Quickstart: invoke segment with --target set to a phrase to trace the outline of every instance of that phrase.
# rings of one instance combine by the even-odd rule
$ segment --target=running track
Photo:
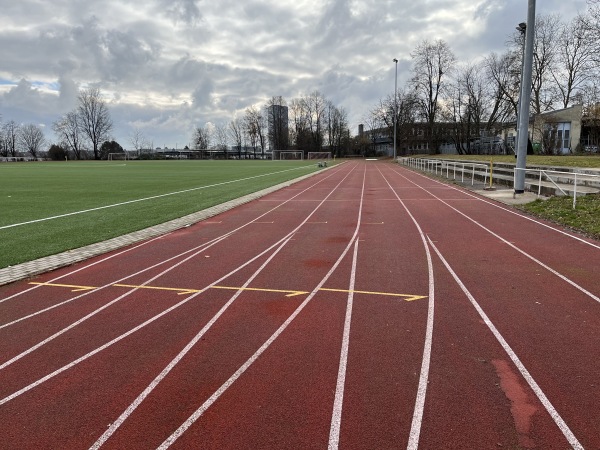
[[[343,164],[273,194],[177,232],[64,269],[0,288],[0,448],[5,449],[144,449],[159,448],[388,449],[600,448],[600,244],[528,218],[509,208],[386,162],[362,161]]]

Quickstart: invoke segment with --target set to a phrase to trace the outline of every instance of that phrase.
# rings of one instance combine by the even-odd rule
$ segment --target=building
[[[288,107],[283,105],[272,105],[267,108],[268,124],[268,136],[269,146],[271,150],[286,150],[289,146],[289,138],[288,115]]]

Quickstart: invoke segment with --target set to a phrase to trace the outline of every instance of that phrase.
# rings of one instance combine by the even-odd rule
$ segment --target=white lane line
[[[423,231],[416,219],[403,201],[384,175],[378,168],[380,173],[417,228],[419,234],[426,254],[428,269],[428,278],[429,290],[428,311],[423,356],[415,405],[407,447],[410,450],[416,450],[418,446],[424,411],[432,349],[435,303],[435,285],[432,259],[427,240]]]
[[[292,235],[281,244],[257,270],[229,300],[220,309],[198,333],[194,337],[160,373],[142,392],[110,426],[97,440],[90,448],[90,450],[98,450],[117,430],[168,374],[185,356],[198,342],[235,301],[249,284],[255,279],[272,260],[288,243],[293,235]]]
[[[437,180],[435,180],[417,172],[410,171],[421,177],[449,187],[450,188],[471,197],[474,199],[490,205],[532,222],[576,240],[582,243],[595,248],[600,249],[600,245],[590,242],[579,237],[554,227],[514,210],[503,206],[495,202],[486,199],[472,193],[464,189],[461,189],[454,186],[447,185]],[[403,175],[396,171],[400,175],[422,189],[423,188],[410,180]]]
[[[292,237],[295,233],[316,211],[325,202],[324,201],[314,209],[304,220],[301,224],[281,239],[260,253],[230,272],[199,291],[164,311],[147,320],[141,324],[101,346],[53,372],[10,395],[0,400],[0,406],[47,381],[52,378],[93,356],[103,350],[122,340],[190,301],[209,289],[218,284],[237,272],[255,261],[279,245],[287,239]],[[338,185],[342,183],[350,174],[349,172]],[[335,186],[329,195],[335,191]]]
[[[459,210],[429,191],[410,180],[400,173],[396,172],[397,173],[408,181],[414,184],[450,208],[470,221],[489,233],[529,259],[555,275],[594,300],[600,303],[600,297],[592,293],[544,263],[521,249],[511,242],[503,238],[499,235]]]
[[[337,171],[301,191],[289,199],[272,208],[249,222],[235,229],[213,239],[153,265],[117,280],[108,283],[96,289],[74,297],[44,309],[4,324],[0,325],[0,329],[5,328],[38,315],[49,311],[101,290],[109,287],[145,272],[172,261],[180,257],[196,251],[206,246],[211,245],[237,232],[250,225],[272,212],[291,201],[305,192],[311,189],[337,173]],[[72,272],[74,273],[87,267],[91,267],[93,264]],[[49,281],[52,282],[65,276]]]
[[[554,407],[518,357],[472,295],[454,271],[430,238],[428,237],[429,243],[449,272],[463,291],[482,319],[491,331],[497,340],[513,362],[545,408],[570,444],[575,449],[583,449],[583,447]]]
[[[146,241],[133,246],[92,263],[89,264],[47,281],[44,283],[53,283],[59,280],[84,270],[107,261],[123,254],[139,248],[172,233],[171,232],[164,235],[158,236]],[[40,288],[44,285],[42,284],[34,286],[16,293],[7,297],[0,299],[0,303],[4,302]]]
[[[319,291],[335,271],[348,252],[357,238],[362,216],[366,170],[363,176],[363,183],[357,223],[354,234],[345,249],[330,270],[309,295],[288,318],[258,350],[215,392],[174,432],[159,446],[157,450],[163,450],[169,447],[194,424],[213,403],[254,363],[285,330]]]
[[[356,278],[357,261],[359,241],[360,240],[356,239],[354,249],[348,296],[341,351],[337,382],[331,423],[328,448],[331,450],[336,450],[339,446],[339,440],[341,425],[343,401],[347,368],[347,363],[349,350],[350,332],[353,304],[354,291]]]
[[[305,169],[310,166],[304,166],[295,168],[258,175],[219,183],[182,190],[172,192],[164,194],[156,195],[103,206],[57,215],[29,221],[2,226],[0,226],[0,230],[7,229],[30,224],[42,222],[60,218],[111,208],[130,204],[181,194],[210,188],[254,179],[301,169]]]

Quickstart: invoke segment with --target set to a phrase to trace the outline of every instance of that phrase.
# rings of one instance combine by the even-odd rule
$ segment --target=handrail
[[[475,172],[478,168],[480,173],[484,178],[484,185],[487,184],[490,166],[486,164],[469,162],[469,163],[457,161],[447,161],[436,159],[406,157],[397,159],[399,163],[416,168],[423,171],[428,171],[438,173],[438,166],[440,169],[440,175],[444,176],[444,168],[446,178],[450,179],[452,174],[453,179],[457,180],[457,171],[461,173],[461,182],[464,182],[464,176],[466,171],[471,171],[471,185],[474,185]],[[517,170],[539,173],[538,190],[538,197],[541,196],[542,179],[545,179],[551,183],[564,195],[569,195],[557,182],[554,178],[560,175],[573,179],[573,208],[576,208],[578,189],[578,183],[584,181],[598,180],[600,183],[600,175],[586,173],[575,171],[565,171],[546,169],[514,168],[513,175],[513,185]]]

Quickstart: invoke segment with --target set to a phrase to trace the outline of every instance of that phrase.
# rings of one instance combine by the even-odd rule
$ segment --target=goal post
[[[128,160],[128,156],[126,152],[120,152],[116,153],[109,153],[108,156],[108,161],[123,160]]]
[[[303,160],[304,158],[304,152],[302,151],[279,151],[279,159],[282,160]]]
[[[331,158],[331,152],[308,152],[307,159],[312,160],[330,160]]]

